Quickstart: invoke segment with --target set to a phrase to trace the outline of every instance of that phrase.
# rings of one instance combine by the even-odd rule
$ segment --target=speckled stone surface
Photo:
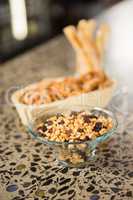
[[[58,165],[58,162],[54,158],[52,150],[46,146],[35,141],[29,136],[21,125],[16,112],[14,108],[13,108],[5,102],[5,95],[10,88],[16,86],[24,86],[31,82],[39,80],[45,77],[54,76],[58,76],[71,73],[71,71],[67,66],[71,64],[66,61],[71,57],[71,50],[64,38],[61,37],[45,45],[39,47],[12,61],[11,61],[0,67],[0,147],[0,200],[63,200],[133,200],[133,134],[125,132],[115,134],[108,142],[100,146],[97,153],[97,159],[88,164],[87,168],[81,169],[69,168]]]

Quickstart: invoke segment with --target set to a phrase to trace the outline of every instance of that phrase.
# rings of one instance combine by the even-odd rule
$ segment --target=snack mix
[[[103,71],[97,72],[99,71],[92,71],[92,72],[76,77],[69,77],[65,78],[62,80],[55,80],[51,81],[47,86],[43,81],[37,84],[36,89],[35,87],[32,91],[31,89],[25,91],[23,95],[21,97],[21,102],[27,105],[38,105],[50,103],[58,100],[62,100],[67,98],[71,96],[75,96],[79,95],[83,93],[87,93],[98,89],[102,89],[111,85],[112,83],[112,81],[108,79],[108,78],[104,73]]]
[[[112,127],[112,120],[110,117],[106,117],[102,115],[97,116],[91,113],[88,113],[84,111],[79,112],[75,111],[70,112],[72,113],[66,114],[57,114],[53,116],[50,117],[42,123],[37,126],[37,130],[39,134],[47,140],[59,142],[67,142],[82,141],[86,141],[94,139],[108,132]]]

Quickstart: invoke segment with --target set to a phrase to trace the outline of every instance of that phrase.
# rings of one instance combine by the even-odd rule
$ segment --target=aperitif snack
[[[103,89],[112,85],[112,81],[106,76],[104,72],[92,71],[92,72],[76,77],[67,77],[62,80],[55,80],[51,81],[48,85],[45,85],[45,80],[43,83],[43,81],[39,83],[35,86],[38,86],[32,90],[30,89],[25,91],[21,97],[20,100],[23,104],[30,105],[36,105],[47,104],[56,101],[65,99],[72,96],[77,96],[81,94],[86,93],[100,89]]]
[[[37,131],[40,136],[44,137],[45,140],[47,140],[59,142],[76,142],[92,140],[106,133],[111,129],[112,129],[113,125],[112,119],[110,117],[106,117],[102,115],[97,115],[84,111],[76,112],[78,111],[73,111],[68,114],[57,114],[50,117],[45,120],[39,124],[37,126]]]
[[[62,106],[68,107],[74,104],[83,104],[88,105],[91,107],[99,107],[103,108],[108,104],[111,98],[116,87],[116,81],[110,79],[103,69],[102,63],[105,49],[105,45],[108,37],[109,29],[106,24],[97,25],[95,20],[80,20],[77,26],[68,26],[64,28],[64,32],[66,36],[70,42],[75,52],[76,61],[75,62],[75,73],[71,76],[67,77],[49,78],[28,86],[25,88],[16,92],[12,96],[12,100],[19,114],[24,125],[29,125],[27,124],[42,113],[57,107],[61,105]]]

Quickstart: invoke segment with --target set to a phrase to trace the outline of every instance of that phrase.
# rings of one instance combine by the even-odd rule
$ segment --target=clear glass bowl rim
[[[64,142],[54,141],[46,140],[42,137],[40,137],[38,133],[34,131],[33,130],[32,125],[27,126],[27,129],[30,134],[33,138],[38,140],[40,142],[44,144],[47,144],[52,145],[52,144],[56,145],[60,145],[67,144],[65,145],[74,144],[89,144],[100,143],[98,142],[103,141],[105,140],[105,136],[108,137],[112,135],[114,133],[118,126],[118,122],[115,116],[115,114],[112,114],[114,113],[110,111],[102,108],[96,107],[95,107],[91,110],[93,110],[105,113],[106,114],[113,120],[113,127],[108,131],[104,134],[100,136],[93,140],[81,141],[70,141]],[[88,107],[89,109],[89,106],[84,106],[83,104],[83,107]],[[80,105],[80,108],[82,108],[82,105]],[[77,104],[76,107],[78,107]]]

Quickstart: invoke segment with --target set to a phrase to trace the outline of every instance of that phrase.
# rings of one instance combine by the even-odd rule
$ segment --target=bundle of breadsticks
[[[64,28],[64,32],[66,36],[70,42],[76,53],[76,61],[77,59],[76,68],[77,72],[81,74],[82,73],[91,72],[89,71],[98,70],[98,71],[102,70],[102,67],[101,67],[107,39],[108,38],[109,28],[107,24],[102,24],[97,27],[96,21],[92,19],[93,20],[80,20],[77,26],[77,27],[71,25]]]

